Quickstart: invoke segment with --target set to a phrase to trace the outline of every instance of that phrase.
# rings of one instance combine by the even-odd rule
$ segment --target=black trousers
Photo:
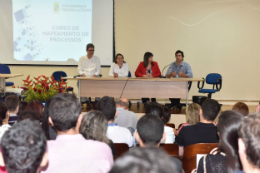
[[[175,106],[180,104],[180,99],[179,98],[175,99],[177,98],[169,98],[169,99],[171,102],[172,106]]]
[[[145,103],[151,99],[149,98],[142,98],[142,103]],[[156,98],[151,98],[152,103],[153,102],[156,102]]]

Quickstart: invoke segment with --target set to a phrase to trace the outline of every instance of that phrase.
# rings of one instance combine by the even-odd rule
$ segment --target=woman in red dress
[[[135,72],[135,76],[138,77],[152,78],[153,77],[159,77],[161,76],[161,72],[160,70],[157,62],[153,61],[153,54],[150,52],[146,52],[144,55],[144,59],[142,63],[141,61],[137,68]],[[146,104],[151,99],[147,98],[142,98],[142,102]],[[156,98],[152,98],[152,102],[156,102]]]

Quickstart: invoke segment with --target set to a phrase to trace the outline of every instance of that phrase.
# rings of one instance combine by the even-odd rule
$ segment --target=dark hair
[[[49,129],[49,105],[51,101],[51,99],[49,99],[45,102],[44,113],[43,111],[42,126],[43,130],[46,136],[47,140],[48,140],[52,139],[50,138]]]
[[[161,118],[163,117],[164,113],[163,106],[155,102],[152,102],[146,105],[145,113],[148,114],[153,114],[159,116]]]
[[[116,65],[117,64],[117,60],[116,62],[118,56],[122,56],[124,60],[124,57],[122,54],[118,53],[115,57],[114,61]],[[127,63],[124,61],[123,61],[123,63]]]
[[[137,131],[141,139],[145,146],[155,146],[159,144],[162,138],[164,130],[164,125],[161,119],[156,115],[151,114],[147,114],[140,118],[137,124]]]
[[[0,101],[0,126],[2,126],[3,120],[6,119],[6,115],[8,110],[4,102]]]
[[[80,103],[75,94],[65,93],[60,93],[51,98],[51,100],[49,104],[49,115],[53,121],[54,127],[57,131],[66,131],[70,129],[75,128],[78,120],[78,116],[80,115],[81,111],[81,107]]]
[[[86,139],[90,139],[102,142],[109,144],[110,142],[106,135],[108,123],[107,124],[107,120],[104,114],[100,111],[90,111],[83,116],[82,121],[80,127],[80,132]]]
[[[260,134],[259,136],[260,130],[260,113],[254,113],[256,114],[251,114],[245,118],[243,120],[239,130],[239,137],[242,138],[243,142],[244,142],[246,149],[245,154],[246,152],[247,159],[249,163],[258,169],[260,168],[260,154],[259,156],[260,150]]]
[[[86,49],[87,50],[90,48],[94,48],[94,45],[92,43],[88,43],[90,44],[87,44]]]
[[[166,106],[164,107],[164,111],[163,115],[162,120],[164,123],[165,124],[167,124],[171,116],[171,114],[170,109]]]
[[[247,116],[249,113],[249,109],[247,105],[245,103],[241,102],[237,102],[233,107],[232,110],[238,111],[240,113],[244,116]]]
[[[29,120],[35,121],[33,120],[40,122],[38,123],[42,122],[40,120],[40,116],[36,111],[30,110],[26,110],[22,112],[18,117],[17,123],[18,122],[22,121],[26,119],[31,119]]]
[[[29,120],[25,120],[21,122],[14,124],[9,130],[5,132],[1,140],[1,148],[6,168],[8,172],[31,173],[35,173],[40,165],[44,154],[46,150],[46,138],[40,126],[39,122]]]
[[[159,148],[153,147],[149,148],[145,148],[137,147],[124,154],[124,155],[116,160],[114,165],[110,171],[110,173],[123,173],[121,172],[128,173],[175,173],[179,172],[176,165],[172,160],[167,154],[166,152]]]
[[[219,134],[220,139],[219,146],[220,151],[223,151],[226,155],[226,160],[227,172],[235,172],[242,169],[241,163],[239,158],[238,149],[238,134],[239,128],[243,119],[243,115],[235,111],[229,110],[227,111],[222,112],[219,118],[217,127]],[[220,172],[222,171],[218,171],[216,172]]]
[[[38,113],[41,119],[42,119],[43,115],[44,106],[42,102],[38,100],[32,100],[27,106],[25,109],[26,110],[32,110]]]
[[[18,96],[16,95],[10,95],[5,98],[5,103],[7,107],[8,110],[12,112],[16,110],[16,109],[19,105],[20,101]]]
[[[100,111],[106,116],[107,120],[107,121],[114,120],[116,112],[116,106],[115,102],[113,98],[108,96],[105,96],[99,100],[98,103],[98,110]]]
[[[153,54],[150,52],[146,52],[144,55],[144,60],[143,58],[144,66],[145,67],[149,66],[148,65],[148,62],[150,57],[153,57]],[[152,67],[154,64],[152,61],[151,63]]]
[[[28,104],[28,102],[26,101],[20,101],[18,115],[17,113],[18,117],[20,115],[22,111],[24,111]]]
[[[202,105],[203,118],[207,120],[208,121],[214,121],[219,113],[220,109],[220,105],[219,104],[216,100],[212,99],[208,99],[204,101]]]
[[[183,58],[184,56],[184,55],[183,51],[179,50],[178,49],[175,53],[175,56],[179,53],[183,54],[182,55]]]

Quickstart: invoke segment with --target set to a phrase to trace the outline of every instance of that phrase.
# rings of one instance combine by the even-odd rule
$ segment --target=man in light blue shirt
[[[176,61],[171,64],[167,71],[166,76],[168,78],[174,77],[178,78],[182,77],[183,78],[192,78],[193,76],[191,68],[189,64],[183,61],[184,57],[184,53],[180,50],[177,50],[175,54],[176,60]],[[177,99],[170,98],[171,104],[174,108],[176,106],[180,111],[181,109],[180,100],[179,98]]]

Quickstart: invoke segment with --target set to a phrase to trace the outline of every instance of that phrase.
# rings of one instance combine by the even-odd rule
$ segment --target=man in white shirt
[[[83,77],[96,77],[100,75],[101,71],[100,59],[98,57],[94,56],[94,45],[91,43],[89,43],[86,47],[86,49],[87,55],[80,57],[78,65],[78,73]],[[89,102],[88,103],[88,98],[82,98],[81,102],[87,102],[87,109],[91,108]],[[95,98],[95,105],[97,104],[98,98]]]
[[[111,97],[105,96],[99,100],[98,105],[98,110],[102,112],[106,117],[108,121],[107,136],[107,137],[113,141],[113,143],[124,143],[128,144],[129,147],[132,147],[134,138],[131,134],[129,130],[127,128],[118,126],[114,121],[116,116],[117,116],[116,105],[113,98]]]
[[[117,117],[115,119],[115,124],[116,122],[119,126],[128,128],[130,127],[134,129],[132,130],[136,129],[136,127],[138,119],[135,113],[131,111],[129,111],[129,102],[126,98],[122,98],[116,103],[117,113]]]

